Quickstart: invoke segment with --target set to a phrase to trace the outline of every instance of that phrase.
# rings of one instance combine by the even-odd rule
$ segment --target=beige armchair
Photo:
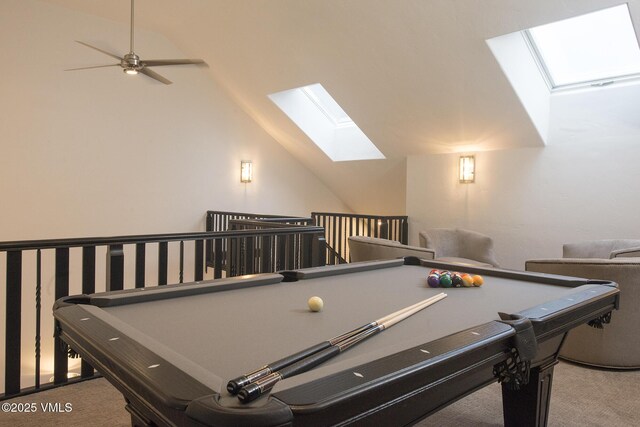
[[[395,241],[384,239],[361,236],[352,236],[348,238],[350,258],[351,262],[355,262],[375,260],[391,259],[409,256],[414,256],[423,259],[434,259],[434,254],[433,250],[413,246],[405,245]]]
[[[640,334],[637,330],[640,326],[640,240],[606,240],[563,245],[564,258],[530,260],[526,262],[526,270],[552,274],[610,280],[616,282],[620,289],[620,308],[612,313],[611,324],[604,324],[604,329],[598,329],[583,325],[571,331],[568,335],[560,352],[560,356],[568,360],[594,366],[623,369],[640,369]]]
[[[461,229],[452,229],[438,228],[419,232],[420,246],[426,248],[434,250],[437,261],[450,262],[467,265],[489,267],[499,267],[493,248],[493,240],[488,236],[472,231]]]

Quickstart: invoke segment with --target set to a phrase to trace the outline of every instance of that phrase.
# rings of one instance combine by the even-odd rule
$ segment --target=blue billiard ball
[[[440,276],[437,274],[433,273],[428,276],[427,283],[430,287],[434,288],[439,287],[440,283]]]

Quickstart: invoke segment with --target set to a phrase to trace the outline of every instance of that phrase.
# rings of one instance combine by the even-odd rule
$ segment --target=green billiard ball
[[[449,288],[453,286],[451,276],[448,274],[444,274],[440,276],[440,284],[442,287]]]

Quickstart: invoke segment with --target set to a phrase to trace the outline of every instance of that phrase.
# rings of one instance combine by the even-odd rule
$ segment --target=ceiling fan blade
[[[83,45],[98,51],[102,53],[112,57],[119,60],[122,60],[122,57],[116,55],[96,47],[88,44],[84,42],[76,40],[76,42]]]
[[[175,65],[198,64],[206,64],[205,60],[199,59],[169,59],[165,60],[142,60],[141,62],[147,66],[156,66]]]
[[[172,84],[172,82],[147,67],[152,66],[182,65],[195,64],[202,64],[207,65],[205,61],[201,59],[178,59],[156,60],[141,61],[138,55],[134,54],[134,0],[131,0],[131,17],[130,40],[130,52],[122,57],[89,44],[78,40],[76,42],[118,60],[119,64],[114,64],[84,67],[75,68],[64,70],[67,71],[81,70],[116,66],[120,66],[129,74],[141,73],[155,80],[167,85]]]
[[[83,67],[68,69],[63,70],[65,71],[72,71],[79,70],[92,69],[106,67],[117,66],[121,66],[121,64],[119,63],[117,64],[113,64],[94,66],[87,67]]]
[[[148,68],[142,68],[139,72],[148,76],[167,85],[172,84],[172,82],[159,74]]]

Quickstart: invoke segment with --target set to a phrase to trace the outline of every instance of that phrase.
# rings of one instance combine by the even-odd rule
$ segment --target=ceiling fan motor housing
[[[125,54],[121,61],[121,64],[125,71],[129,70],[133,70],[137,71],[141,70],[144,66],[141,62],[139,56],[132,52],[131,53]]]

